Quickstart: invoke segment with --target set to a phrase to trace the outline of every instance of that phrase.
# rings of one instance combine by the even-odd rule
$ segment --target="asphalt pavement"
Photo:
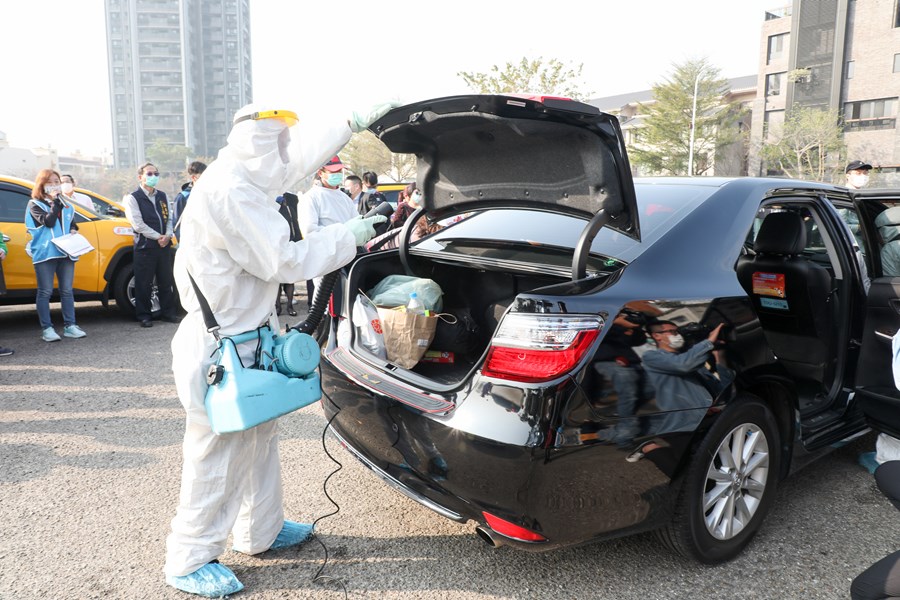
[[[534,599],[557,598],[662,599],[847,599],[851,579],[875,561],[900,547],[900,515],[879,493],[870,474],[855,463],[858,452],[875,447],[871,434],[805,468],[781,485],[775,507],[755,540],[739,558],[719,566],[702,566],[672,555],[650,534],[542,554],[489,547],[474,534],[474,523],[462,525],[447,520],[386,487],[329,436],[325,445],[344,466],[328,483],[328,492],[340,506],[340,513],[320,522],[316,529],[330,556],[323,573],[333,579],[318,583],[312,580],[323,564],[324,548],[313,540],[301,547],[249,557],[228,550],[220,557],[247,587],[235,599],[343,598],[342,581],[349,598],[428,599]],[[177,325],[159,322],[147,330],[97,302],[77,305],[77,319],[87,338],[43,343],[33,306],[0,307],[0,345],[15,348],[15,354],[0,360],[0,598],[139,598],[186,599],[187,595],[165,586],[162,573],[166,537],[177,502],[184,416],[172,383],[170,342]],[[280,419],[281,455],[287,517],[308,522],[334,510],[323,491],[324,480],[336,467],[322,450],[323,413],[317,404]],[[59,304],[52,304],[54,320],[60,322]]]

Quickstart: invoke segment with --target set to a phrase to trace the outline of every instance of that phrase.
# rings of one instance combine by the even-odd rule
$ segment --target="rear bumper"
[[[467,518],[452,510],[441,505],[408,487],[382,469],[349,444],[333,427],[329,425],[329,431],[334,435],[344,448],[352,454],[364,465],[389,486],[400,493],[447,518],[462,523],[468,522]]]
[[[542,551],[620,536],[657,527],[668,518],[672,491],[670,478],[648,461],[633,464],[624,460],[628,453],[612,444],[594,443],[560,448],[549,443],[542,407],[565,404],[567,394],[576,393],[568,386],[522,388],[476,376],[454,399],[452,410],[446,414],[427,413],[383,392],[383,383],[399,383],[388,374],[377,374],[362,365],[357,377],[370,384],[375,377],[379,385],[362,385],[326,352],[321,362],[323,388],[328,398],[322,405],[338,441],[382,481],[409,498],[453,521],[464,523],[470,520],[486,526],[485,512],[544,536],[548,541],[539,543],[504,539],[502,543],[529,551]]]

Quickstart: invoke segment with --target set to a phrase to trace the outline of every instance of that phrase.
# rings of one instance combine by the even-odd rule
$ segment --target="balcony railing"
[[[844,131],[878,130],[885,129],[894,129],[896,126],[896,118],[872,118],[868,119],[862,119],[845,121],[844,126]]]

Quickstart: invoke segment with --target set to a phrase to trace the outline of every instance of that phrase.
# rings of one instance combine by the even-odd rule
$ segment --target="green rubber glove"
[[[398,101],[389,101],[376,104],[366,110],[360,111],[354,111],[348,121],[352,132],[358,133],[366,129],[377,120],[386,114],[392,109],[401,105]]]
[[[382,215],[376,215],[376,216],[365,218],[358,216],[345,223],[345,225],[355,237],[356,246],[362,246],[368,241],[374,237],[376,233],[374,227],[375,225],[388,221],[387,217]]]

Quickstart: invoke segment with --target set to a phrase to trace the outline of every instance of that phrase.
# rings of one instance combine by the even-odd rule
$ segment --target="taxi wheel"
[[[132,263],[121,268],[115,278],[113,289],[113,296],[117,306],[122,313],[130,317],[134,317],[135,313],[134,288],[134,276]],[[154,282],[151,292],[151,299],[152,315],[155,317],[161,315],[160,305],[156,286]]]

